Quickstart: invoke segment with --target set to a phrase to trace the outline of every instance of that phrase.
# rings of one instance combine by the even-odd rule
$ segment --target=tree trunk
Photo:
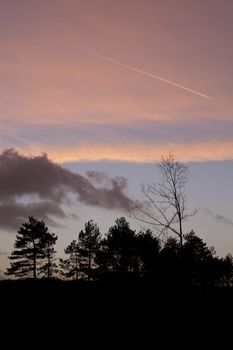
[[[36,279],[36,253],[35,242],[33,239],[33,278]]]
[[[50,257],[48,254],[48,260],[47,273],[47,277],[48,279],[51,278],[51,268]]]
[[[33,278],[36,279],[36,255],[34,251],[33,258]]]
[[[180,243],[180,248],[184,247],[183,246],[183,237],[182,224],[182,220],[179,214],[179,227],[180,235],[179,233]]]
[[[91,249],[89,253],[88,266],[88,281],[90,281],[91,267],[91,256],[92,252]]]
[[[78,257],[79,256],[75,255],[75,280],[78,280]]]

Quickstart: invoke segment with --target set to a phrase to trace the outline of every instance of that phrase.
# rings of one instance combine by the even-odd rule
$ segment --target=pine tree
[[[74,240],[63,250],[65,254],[69,255],[69,258],[65,259],[60,259],[60,261],[61,275],[67,278],[72,278],[76,280],[79,278],[80,264],[80,253],[78,241]]]
[[[125,217],[121,217],[116,220],[115,225],[109,228],[106,238],[103,242],[103,248],[106,258],[108,254],[108,261],[106,260],[109,272],[116,272],[122,274],[135,271],[136,251],[137,247],[135,230],[131,230],[129,223],[126,221]]]
[[[96,258],[96,254],[100,246],[100,238],[101,234],[97,225],[91,220],[89,220],[85,225],[85,231],[81,230],[79,234],[79,244],[80,248],[81,264],[81,269],[83,273],[85,273],[89,281],[92,277],[94,268],[96,267],[95,258]]]
[[[9,257],[11,266],[7,270],[6,275],[13,275],[17,277],[30,277],[37,278],[38,272],[45,257],[45,236],[48,235],[48,229],[43,220],[38,220],[31,216],[29,216],[28,222],[22,224],[22,225],[18,231],[18,235],[16,235],[16,240],[14,246],[15,250],[11,254]]]
[[[49,279],[53,277],[58,271],[58,267],[55,261],[55,256],[56,252],[53,246],[54,246],[58,238],[59,237],[52,233],[47,232],[43,235],[42,240],[43,247],[44,253],[44,260],[45,260],[43,264],[40,268],[40,274],[44,275]]]

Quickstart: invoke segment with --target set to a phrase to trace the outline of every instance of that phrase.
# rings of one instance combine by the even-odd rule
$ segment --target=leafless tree
[[[157,165],[161,176],[161,181],[157,184],[148,185],[142,184],[141,190],[146,200],[143,204],[136,203],[134,208],[132,209],[131,216],[144,223],[152,225],[156,228],[158,234],[161,238],[167,235],[169,231],[173,233],[178,237],[181,248],[183,244],[183,222],[186,218],[195,214],[195,212],[189,214],[186,210],[186,203],[185,186],[188,180],[188,169],[187,165],[176,160],[173,154],[171,153],[167,156],[162,158],[160,164]]]

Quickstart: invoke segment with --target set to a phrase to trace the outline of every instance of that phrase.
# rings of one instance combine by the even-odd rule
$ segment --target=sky
[[[0,171],[1,185],[0,231],[0,260],[4,262],[12,246],[17,225],[32,212],[48,221],[54,231],[59,232],[60,249],[72,239],[86,220],[96,218],[103,229],[112,224],[117,215],[125,215],[127,200],[141,195],[139,189],[142,182],[157,182],[156,164],[162,156],[172,151],[180,161],[188,162],[190,175],[187,191],[189,207],[200,208],[197,215],[187,223],[187,229],[193,228],[222,254],[233,251],[232,203],[233,143],[233,69],[232,22],[233,4],[231,0],[53,0],[0,0],[0,170],[7,164],[7,172]],[[23,171],[22,167],[32,174],[34,181]],[[64,192],[64,187],[69,188],[68,194]],[[80,190],[85,182],[85,191]]]

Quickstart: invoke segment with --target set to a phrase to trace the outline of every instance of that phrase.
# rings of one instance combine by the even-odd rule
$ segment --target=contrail
[[[143,70],[139,69],[135,67],[124,63],[109,57],[89,50],[78,46],[73,45],[72,43],[49,36],[46,36],[49,38],[59,43],[61,43],[73,49],[78,51],[83,52],[96,57],[112,63],[125,68],[136,72],[154,79],[159,80],[163,82],[182,89],[194,94],[208,99],[213,100],[214,98],[195,90],[189,88],[177,83],[161,77],[157,75],[152,74]]]

